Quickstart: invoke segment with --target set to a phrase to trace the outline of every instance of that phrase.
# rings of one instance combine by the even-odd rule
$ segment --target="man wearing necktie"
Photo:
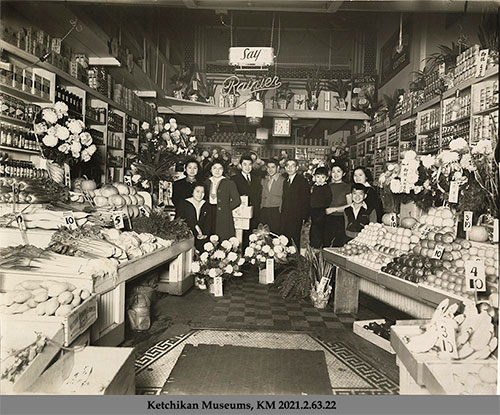
[[[240,164],[241,172],[235,175],[231,178],[236,185],[238,191],[241,196],[248,195],[248,204],[253,207],[253,216],[250,222],[250,230],[243,231],[243,242],[242,246],[244,250],[248,245],[248,238],[253,229],[256,229],[259,223],[260,217],[260,212],[262,189],[260,177],[257,176],[253,170],[253,161],[250,155],[243,155],[240,159]]]
[[[298,249],[300,249],[300,239],[303,222],[309,217],[309,209],[310,187],[307,181],[302,175],[298,174],[298,165],[296,160],[290,159],[285,163],[285,170],[288,176],[283,185],[283,193],[281,213],[281,219],[280,223],[281,233],[294,241]]]
[[[280,234],[280,216],[283,191],[283,185],[285,178],[279,173],[279,162],[275,159],[269,159],[266,164],[267,175],[262,181],[262,197],[260,215],[260,222],[268,225],[272,233]]]

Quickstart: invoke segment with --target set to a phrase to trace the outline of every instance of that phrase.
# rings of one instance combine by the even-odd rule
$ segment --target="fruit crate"
[[[69,346],[77,337],[88,329],[97,319],[98,314],[97,299],[96,295],[92,295],[78,306],[71,310],[70,314],[66,316],[42,316],[22,314],[0,314],[0,322],[9,321],[16,321],[21,328],[24,322],[36,322],[41,328],[47,325],[54,325],[63,326],[64,330],[64,346]]]
[[[353,332],[364,339],[388,352],[392,354],[396,353],[392,347],[390,341],[376,334],[370,330],[363,328],[373,322],[380,324],[384,324],[386,320],[382,319],[376,320],[367,320],[357,321],[353,323]]]

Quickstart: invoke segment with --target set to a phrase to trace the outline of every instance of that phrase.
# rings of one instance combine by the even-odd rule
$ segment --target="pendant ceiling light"
[[[248,120],[249,124],[254,125],[258,125],[261,123],[263,116],[263,103],[254,96],[246,103],[246,117]]]
[[[403,48],[403,27],[402,23],[403,21],[402,17],[402,13],[400,13],[399,36],[399,40],[397,48],[396,46],[396,51],[398,54],[402,52]]]

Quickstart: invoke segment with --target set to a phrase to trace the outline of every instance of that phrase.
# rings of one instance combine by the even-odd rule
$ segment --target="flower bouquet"
[[[283,235],[279,236],[270,232],[267,225],[259,224],[258,228],[249,237],[249,245],[245,250],[244,255],[251,264],[257,264],[259,268],[259,283],[264,284],[274,283],[274,263],[283,264],[288,263],[288,256],[294,254],[298,251],[295,246],[287,246],[289,242],[288,238]]]
[[[132,164],[133,180],[138,184],[152,193],[158,188],[160,180],[172,180],[173,175],[172,168],[179,162],[184,162],[189,158],[194,156],[198,142],[196,138],[189,127],[185,127],[179,128],[176,120],[172,117],[167,124],[162,117],[156,117],[152,126],[146,122],[142,123],[141,128],[141,143],[139,153]]]
[[[85,125],[83,121],[68,117],[68,106],[63,102],[58,101],[51,107],[43,108],[36,117],[34,124],[34,133],[41,150],[42,155],[47,161],[47,167],[51,178],[58,183],[62,183],[64,179],[64,171],[62,166],[65,164],[74,165],[80,162],[88,162],[97,149],[89,132],[85,131]]]
[[[213,292],[217,296],[222,296],[222,281],[235,277],[241,277],[243,273],[239,270],[246,260],[241,255],[238,238],[233,237],[220,243],[218,235],[211,235],[208,242],[203,247],[204,251],[199,257],[198,261],[193,262],[192,267],[192,271],[196,278],[197,284],[201,289],[208,283],[211,289],[219,290],[219,294]]]

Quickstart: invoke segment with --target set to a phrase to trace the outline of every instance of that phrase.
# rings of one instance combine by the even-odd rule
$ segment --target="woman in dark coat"
[[[235,235],[235,230],[232,212],[241,203],[239,194],[236,187],[235,183],[229,179],[223,176],[224,170],[223,164],[219,161],[214,161],[210,167],[210,176],[205,182],[205,191],[210,213],[215,220],[211,220],[211,227],[209,235],[213,234],[218,235],[221,241],[229,239]]]
[[[174,181],[173,188],[172,201],[177,211],[180,201],[190,198],[193,194],[193,188],[197,181],[200,170],[199,163],[195,160],[188,160],[184,166],[185,178],[178,180]]]
[[[205,195],[205,189],[203,183],[195,183],[192,196],[184,200],[179,201],[176,212],[176,218],[180,218],[184,219],[191,230],[195,238],[195,245],[197,250],[201,251],[203,247],[204,243],[208,241],[209,232],[213,218],[210,217],[210,210],[207,203],[204,199]]]

